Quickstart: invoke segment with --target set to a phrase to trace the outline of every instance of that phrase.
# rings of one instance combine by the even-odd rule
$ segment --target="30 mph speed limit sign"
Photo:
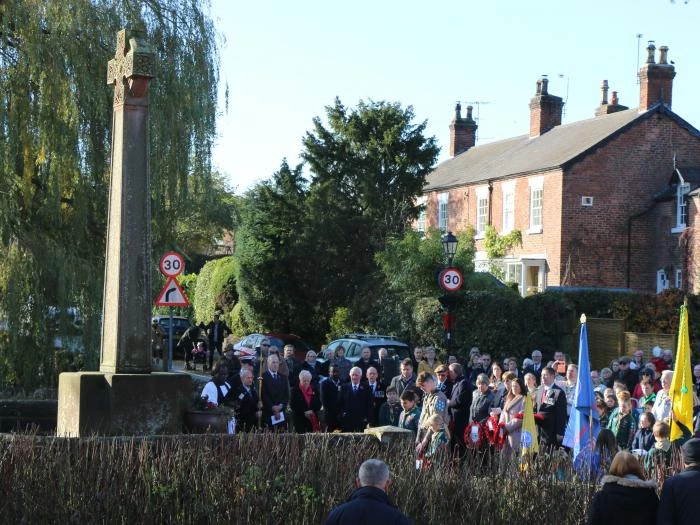
[[[463,276],[461,272],[458,268],[452,267],[448,267],[441,272],[439,276],[439,284],[442,289],[446,291],[456,291],[460,289],[462,285],[463,281]]]
[[[182,256],[176,252],[170,251],[163,255],[160,261],[160,269],[162,274],[168,277],[174,277],[181,274],[184,269],[184,260]]]

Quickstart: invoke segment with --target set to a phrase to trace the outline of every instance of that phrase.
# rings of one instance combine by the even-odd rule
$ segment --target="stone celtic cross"
[[[117,34],[117,46],[115,57],[108,62],[107,84],[115,84],[114,105],[120,104],[124,101],[125,89],[128,94],[136,98],[144,97],[149,80],[154,77],[154,54],[151,48],[145,40],[143,31],[134,29],[130,30],[122,29]]]
[[[147,42],[143,31],[124,29],[117,33],[117,47],[115,57],[108,62],[107,83],[115,86],[112,125],[111,173],[104,290],[100,371],[112,373],[149,373],[151,369],[150,342],[151,328],[150,324],[153,299],[151,295],[151,217],[150,194],[148,118],[148,87],[154,72],[155,55]]]

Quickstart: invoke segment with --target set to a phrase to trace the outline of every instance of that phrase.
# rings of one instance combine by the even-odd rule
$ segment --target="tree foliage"
[[[301,164],[291,169],[285,159],[271,179],[257,185],[246,194],[241,212],[242,220],[237,239],[238,275],[238,289],[242,303],[242,314],[264,328],[286,332],[295,331],[307,336],[312,331],[309,326],[311,317],[309,297],[305,289],[307,276],[311,271],[305,239],[303,234],[307,224],[306,202],[307,192]]]
[[[218,203],[220,185],[210,172],[210,150],[214,136],[218,57],[214,27],[199,3],[186,0],[132,0],[118,3],[111,0],[6,0],[0,4],[0,268],[0,309],[8,319],[8,342],[0,347],[0,379],[28,389],[51,380],[49,337],[44,326],[48,306],[77,306],[83,314],[88,365],[96,366],[98,353],[109,173],[113,87],[106,84],[106,64],[115,54],[116,32],[125,25],[144,25],[157,53],[157,78],[151,83],[150,152],[153,210],[153,236],[156,255],[165,245],[186,244],[190,232],[185,225],[195,214],[218,213],[216,221],[231,224]],[[23,368],[16,352],[30,364]],[[211,221],[201,217],[199,224]]]
[[[233,256],[229,256],[207,262],[200,271],[192,299],[194,314],[194,322],[199,323],[207,323],[212,320],[215,313],[221,311],[227,314],[231,312],[234,306],[238,301],[238,296],[236,288],[237,261]]]

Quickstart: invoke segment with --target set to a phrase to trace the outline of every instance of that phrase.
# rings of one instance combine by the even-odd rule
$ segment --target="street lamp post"
[[[439,276],[439,282],[441,289],[448,293],[438,298],[441,304],[447,311],[443,316],[443,326],[445,333],[445,341],[448,354],[450,353],[454,344],[454,309],[456,301],[456,297],[448,292],[458,291],[462,285],[463,277],[459,269],[452,266],[453,260],[457,250],[458,240],[452,232],[448,232],[440,238],[447,264]]]

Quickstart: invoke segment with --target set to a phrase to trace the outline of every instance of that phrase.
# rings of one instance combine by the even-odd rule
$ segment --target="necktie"
[[[275,381],[277,379],[277,375],[276,373],[272,373],[272,377]]]
[[[356,393],[357,391],[357,386],[355,385],[353,385],[353,393]]]

